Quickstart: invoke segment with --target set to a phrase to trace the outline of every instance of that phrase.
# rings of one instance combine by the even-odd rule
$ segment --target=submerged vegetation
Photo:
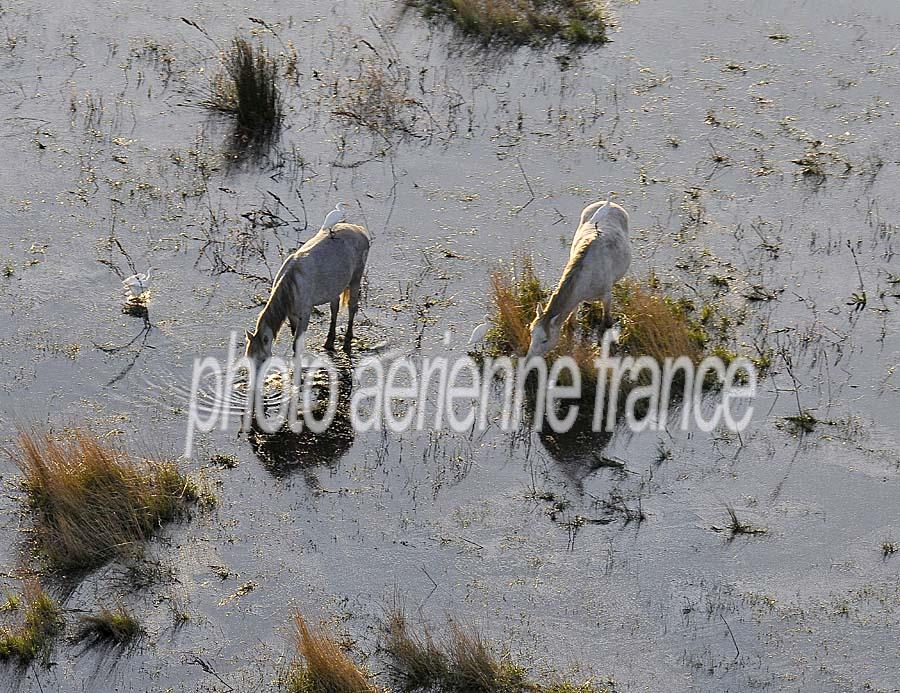
[[[333,115],[342,118],[379,134],[389,140],[393,134],[414,134],[416,123],[420,115],[427,114],[427,110],[422,103],[409,94],[410,73],[395,65],[389,65],[387,69],[380,65],[369,64],[361,67],[358,76],[348,81]]]
[[[36,581],[25,582],[23,598],[17,604],[25,603],[22,609],[24,618],[22,623],[16,626],[0,628],[0,659],[16,659],[21,664],[29,664],[37,655],[49,652],[49,647],[54,637],[63,630],[62,612],[58,604],[48,595],[43,590]],[[18,605],[15,610],[20,610]]]
[[[607,41],[607,16],[601,0],[406,0],[408,4],[418,7],[426,17],[442,16],[450,20],[465,33],[487,43],[498,39],[514,44],[538,43],[550,40],[562,40],[574,44],[599,44]]]
[[[222,56],[223,70],[212,79],[210,94],[205,105],[214,110],[233,115],[239,132],[248,139],[265,139],[273,135],[280,125],[282,117],[282,99],[278,85],[278,65],[262,45],[253,45],[245,39],[236,37]]]
[[[46,433],[20,432],[13,458],[24,475],[24,486],[29,504],[34,514],[36,540],[39,551],[52,568],[77,570],[93,568],[115,557],[131,554],[163,523],[173,520],[191,503],[200,499],[200,492],[194,483],[181,473],[174,462],[134,461],[125,452],[83,429],[75,429],[67,441],[58,440]]]
[[[353,661],[331,634],[324,630],[311,628],[300,612],[294,612],[294,618],[296,651],[298,656],[292,664],[285,678],[285,687],[289,693],[375,693],[376,689],[363,669]]]
[[[800,434],[813,432],[819,421],[810,411],[802,410],[797,414],[784,417],[784,420],[792,431]]]
[[[724,532],[728,534],[729,539],[739,535],[762,535],[768,532],[767,528],[754,525],[739,518],[734,508],[730,505],[726,505],[726,510],[728,517],[728,522],[724,527],[720,526],[712,526],[713,531]]]

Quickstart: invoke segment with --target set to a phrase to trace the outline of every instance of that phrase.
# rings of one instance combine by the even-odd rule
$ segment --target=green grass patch
[[[540,684],[529,679],[526,668],[513,661],[508,652],[487,641],[478,629],[448,619],[446,631],[438,638],[424,623],[418,633],[411,630],[403,609],[397,608],[390,614],[385,630],[385,639],[382,646],[389,658],[389,672],[402,691],[438,691],[442,693],[599,693],[612,690],[612,687],[598,686],[591,682],[575,683],[560,681],[549,684]]]
[[[20,625],[0,627],[0,659],[17,661],[25,666],[40,654],[46,655],[54,638],[63,630],[64,624],[60,607],[50,596],[45,593],[37,582],[26,582],[23,597],[17,604],[24,603],[21,608],[24,618]]]
[[[408,4],[416,7],[428,18],[441,17],[450,20],[465,34],[483,43],[501,42],[515,45],[543,43],[556,40],[576,45],[601,44],[608,41],[608,16],[604,4],[599,0],[406,0]]]
[[[78,628],[74,639],[79,642],[85,641],[90,645],[106,645],[117,646],[124,645],[134,640],[142,634],[143,630],[139,622],[125,607],[121,605],[112,610],[103,607],[95,614],[84,615],[79,618]]]

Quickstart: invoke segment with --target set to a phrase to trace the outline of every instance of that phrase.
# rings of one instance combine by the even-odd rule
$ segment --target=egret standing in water
[[[467,346],[474,346],[480,344],[484,341],[485,337],[491,326],[490,315],[486,313],[483,318],[484,322],[474,328]]]
[[[130,300],[138,299],[150,289],[150,269],[148,272],[135,274],[123,279],[122,283],[127,293]]]
[[[339,202],[334,209],[327,214],[321,228],[329,230],[329,234],[333,239],[333,227],[339,223],[344,221],[346,217],[345,209],[346,205],[342,202]]]

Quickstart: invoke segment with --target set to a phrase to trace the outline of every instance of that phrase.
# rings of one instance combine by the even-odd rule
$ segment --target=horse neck
[[[288,288],[284,281],[280,279],[275,286],[269,300],[263,310],[260,314],[257,323],[257,331],[264,326],[272,332],[273,341],[279,331],[287,315],[288,309],[289,293]]]
[[[561,316],[564,320],[580,303],[583,299],[579,293],[577,285],[578,265],[568,265],[565,270],[557,288],[551,296],[545,310],[545,319]]]

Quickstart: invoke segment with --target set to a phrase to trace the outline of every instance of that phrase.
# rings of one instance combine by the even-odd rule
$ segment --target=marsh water
[[[218,506],[165,529],[147,550],[153,577],[141,585],[117,565],[86,576],[63,595],[68,614],[125,602],[148,630],[134,649],[108,656],[59,640],[45,665],[5,674],[3,685],[23,691],[250,691],[270,689],[290,652],[290,610],[332,623],[385,684],[377,624],[398,594],[412,613],[438,624],[447,614],[477,625],[535,672],[613,679],[621,691],[900,690],[900,558],[883,554],[882,543],[899,540],[897,279],[900,6],[895,2],[660,2],[612,2],[612,43],[579,51],[563,46],[487,51],[395,2],[327,3],[59,3],[3,2],[0,8],[0,129],[3,154],[0,263],[0,408],[5,446],[20,422],[90,426],[140,449],[175,455],[183,451],[194,358],[225,355],[231,334],[251,327],[281,258],[311,236],[336,200],[350,200],[373,237],[357,334],[360,354],[383,348],[421,355],[439,351],[447,329],[458,352],[488,307],[490,269],[528,252],[548,285],[559,277],[580,208],[611,191],[631,215],[635,277],[655,272],[670,292],[731,311],[734,349],[773,355],[747,431],[627,433],[574,442],[526,431],[355,433],[343,418],[317,439],[249,438],[232,429],[199,436],[186,468],[211,484]],[[250,154],[235,143],[229,122],[202,107],[223,48],[235,34],[256,35],[282,60],[285,128],[269,149]],[[1,548],[6,588],[16,588],[28,536],[15,465],[4,459]],[[121,276],[151,268],[153,287],[146,317],[123,314]],[[728,536],[728,505],[765,534]],[[803,409],[819,421],[809,433],[795,432],[785,419]],[[328,321],[314,316],[309,343],[320,348]],[[227,469],[210,462],[214,454],[234,455],[239,464]]]

